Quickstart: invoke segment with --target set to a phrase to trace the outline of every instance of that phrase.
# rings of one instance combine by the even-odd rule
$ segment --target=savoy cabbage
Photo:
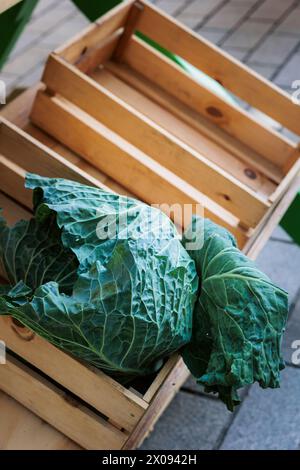
[[[230,409],[238,402],[237,389],[257,380],[262,387],[276,387],[279,383],[279,372],[283,365],[280,353],[280,344],[287,313],[287,294],[278,288],[239,251],[231,234],[208,220],[194,219],[182,242],[173,223],[160,211],[136,200],[63,179],[45,178],[30,174],[26,178],[26,187],[34,190],[34,217],[29,221],[21,221],[11,228],[0,218],[0,257],[10,284],[0,287],[0,313],[12,316],[58,347],[104,370],[111,375],[128,379],[156,371],[161,365],[164,358],[179,350],[193,375],[208,391],[217,392]],[[190,249],[192,237],[203,237],[204,244],[195,250]]]

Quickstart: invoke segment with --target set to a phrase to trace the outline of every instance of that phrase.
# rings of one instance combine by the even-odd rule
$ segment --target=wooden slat
[[[178,208],[180,218],[184,204],[194,207],[196,211],[205,208],[205,214],[230,230],[235,234],[241,245],[245,243],[247,236],[237,225],[239,221],[222,208],[162,166],[153,160],[74,105],[61,98],[47,96],[45,93],[39,92],[32,111],[32,119],[39,126],[106,173],[136,194],[139,198],[151,204],[167,204]]]
[[[119,88],[126,99],[139,103],[140,108],[145,114],[154,115],[153,119],[175,134],[179,133],[180,139],[189,144],[190,135],[193,147],[202,151],[207,150],[208,156],[212,153],[211,145],[216,151],[216,144],[220,149],[220,157],[214,151],[210,158],[221,167],[231,168],[232,173],[236,171],[237,164],[227,166],[228,154],[242,162],[245,168],[251,168],[269,178],[275,183],[281,181],[283,172],[280,168],[228,133],[185,104],[176,97],[163,90],[141,74],[133,70],[125,64],[119,64],[109,61],[104,68],[93,72],[92,76],[100,83],[105,82],[108,88],[112,87],[115,93],[119,95]],[[143,100],[142,96],[147,99],[147,105],[152,104],[141,108]],[[256,185],[248,179],[248,186],[255,189]],[[171,126],[172,121],[180,123],[179,128]],[[223,162],[224,150],[227,154],[227,159]],[[239,180],[246,182],[242,175]],[[166,110],[168,114],[168,119],[164,114]],[[197,132],[198,134],[198,145],[196,141]],[[152,108],[156,104],[156,111]],[[193,132],[188,131],[189,127]],[[204,144],[204,150],[201,149]]]
[[[0,187],[2,191],[19,202],[23,205],[30,209],[32,208],[32,196],[31,191],[25,189],[24,185],[25,177],[25,171],[6,158],[0,154]]]
[[[75,399],[71,399],[57,387],[8,354],[6,364],[0,367],[0,389],[11,396],[64,434],[83,447],[90,450],[109,449],[119,449],[126,440],[128,436],[79,403]]]
[[[137,22],[136,29],[142,32],[169,50],[185,59],[199,69],[219,82],[225,87],[246,101],[264,112],[297,134],[300,134],[300,107],[292,101],[290,96],[243,64],[236,60],[228,54],[212,44],[149,3],[142,1],[144,5],[144,11]]]
[[[75,180],[83,184],[91,185],[105,190],[109,190],[104,184],[83,171],[49,148],[30,136],[30,135],[5,119],[1,117],[0,122],[0,154],[10,160],[12,165],[15,164],[22,168],[27,172],[37,173],[42,176],[53,177],[62,177],[68,179]]]
[[[73,38],[66,44],[64,44],[62,48],[58,48],[57,53],[59,54],[71,63],[79,63],[83,60],[84,56],[90,55],[92,53],[97,52],[97,50],[107,38],[121,28],[124,28],[130,9],[135,0],[126,0],[104,15],[102,17]]]
[[[42,420],[5,393],[0,392],[0,447],[1,451],[6,450],[81,450],[81,448],[66,436],[62,434]]]
[[[126,73],[124,81],[117,76],[120,72],[118,65],[111,62],[104,67],[94,71],[91,75],[94,80],[159,125],[170,133],[176,136],[182,141],[196,150],[225,170],[259,194],[267,197],[275,190],[276,186],[282,179],[282,172],[275,165],[263,158],[219,128],[183,104],[154,85],[139,74],[135,74],[135,79],[131,86]],[[256,174],[255,180],[247,177],[245,170],[251,168]],[[113,68],[112,72],[106,68]],[[125,72],[122,66],[122,73]],[[116,74],[112,73],[117,70]]]
[[[144,395],[143,398],[146,402],[151,403],[152,400],[172,370],[178,363],[180,359],[180,355],[178,353],[174,353],[176,354],[173,354],[160,371]]]
[[[178,358],[176,365],[171,369],[157,392],[153,397],[148,412],[146,412],[126,442],[123,448],[125,450],[130,450],[138,448],[146,437],[152,430],[155,424],[165,409],[172,400],[179,389],[187,379],[189,375],[189,371],[188,370],[183,362],[182,358]]]
[[[151,157],[221,205],[235,215],[246,225],[255,226],[268,208],[269,204],[266,200],[244,185],[202,155],[186,145],[170,133],[162,128],[88,77],[68,64],[57,56],[53,55],[48,60],[43,80],[50,90],[63,96],[108,127]],[[250,210],[244,211],[245,205]]]
[[[281,168],[295,151],[295,144],[272,129],[257,121],[248,113],[237,105],[231,104],[201,85],[179,66],[137,37],[132,37],[123,55],[123,62],[127,63],[131,68],[137,71],[189,106],[226,131]]]
[[[82,71],[86,73],[91,73],[94,69],[107,61],[112,57],[121,37],[123,32],[123,28],[120,28],[107,38],[103,40],[101,44],[97,46],[96,50],[90,50],[82,55],[75,65],[77,69]]]
[[[45,373],[54,380],[112,420],[121,428],[131,431],[135,426],[147,408],[147,403],[128,390],[99,370],[96,372],[90,369],[37,335],[30,336],[31,340],[23,340],[23,329],[19,329],[12,321],[10,317],[0,317],[1,339],[5,341],[8,348]]]

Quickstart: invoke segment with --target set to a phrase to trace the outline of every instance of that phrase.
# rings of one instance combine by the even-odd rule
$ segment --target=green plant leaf
[[[284,366],[280,352],[280,347],[288,310],[288,298],[286,292],[274,285],[236,246],[234,238],[224,229],[206,219],[204,224],[200,218],[195,217],[184,238],[183,244],[187,246],[196,237],[200,237],[200,232],[204,229],[203,246],[197,250],[187,250],[195,262],[201,282],[201,287],[194,313],[192,338],[190,343],[183,348],[182,354],[185,362],[199,384],[204,385],[207,392],[218,392],[221,398],[231,410],[239,401],[237,390],[256,381],[263,387],[279,387],[279,372]]]

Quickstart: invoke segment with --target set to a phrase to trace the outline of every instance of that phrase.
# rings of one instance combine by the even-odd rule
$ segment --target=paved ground
[[[258,259],[259,266],[277,283],[290,292],[290,318],[284,344],[284,351],[287,367],[282,375],[283,379],[281,389],[273,391],[264,391],[254,386],[245,391],[243,402],[233,415],[215,398],[206,396],[189,380],[172,403],[143,447],[149,449],[300,449],[300,369],[290,363],[293,351],[291,347],[293,341],[300,338],[300,250],[279,227],[278,227]],[[188,25],[289,92],[293,81],[300,78],[300,0],[155,0],[156,4]],[[0,74],[0,79],[5,79],[9,92],[16,87],[27,87],[39,79],[45,59],[50,51],[89,23],[69,0],[40,0],[30,23],[19,41],[8,62]]]

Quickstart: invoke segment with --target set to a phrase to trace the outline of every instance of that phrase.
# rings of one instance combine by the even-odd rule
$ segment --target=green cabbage
[[[183,247],[172,222],[158,210],[138,201],[67,180],[42,178],[34,175],[27,175],[26,187],[34,190],[34,220],[19,222],[14,228],[8,228],[3,219],[0,226],[0,254],[12,288],[0,298],[0,312],[11,315],[55,345],[114,375],[119,374],[131,376],[144,375],[155,371],[161,364],[161,360],[189,341],[191,336],[192,314],[198,287],[198,278],[194,263]],[[103,239],[99,239],[102,227]],[[109,231],[113,238],[106,237]]]
[[[181,243],[175,227],[168,217],[158,210],[138,201],[67,180],[45,178],[29,174],[26,179],[26,187],[34,190],[34,217],[29,221],[21,221],[11,228],[0,218],[0,258],[7,274],[9,285],[0,287],[0,313],[12,316],[58,347],[122,380],[155,372],[161,365],[164,358],[180,350],[185,362],[199,383],[205,386],[207,391],[216,392],[231,410],[238,402],[237,389],[258,380],[262,387],[277,387],[279,383],[279,372],[283,365],[280,353],[280,344],[287,313],[287,294],[278,288],[237,249],[234,238],[227,231],[205,219],[195,218]],[[198,246],[192,243],[203,239],[203,245]]]

